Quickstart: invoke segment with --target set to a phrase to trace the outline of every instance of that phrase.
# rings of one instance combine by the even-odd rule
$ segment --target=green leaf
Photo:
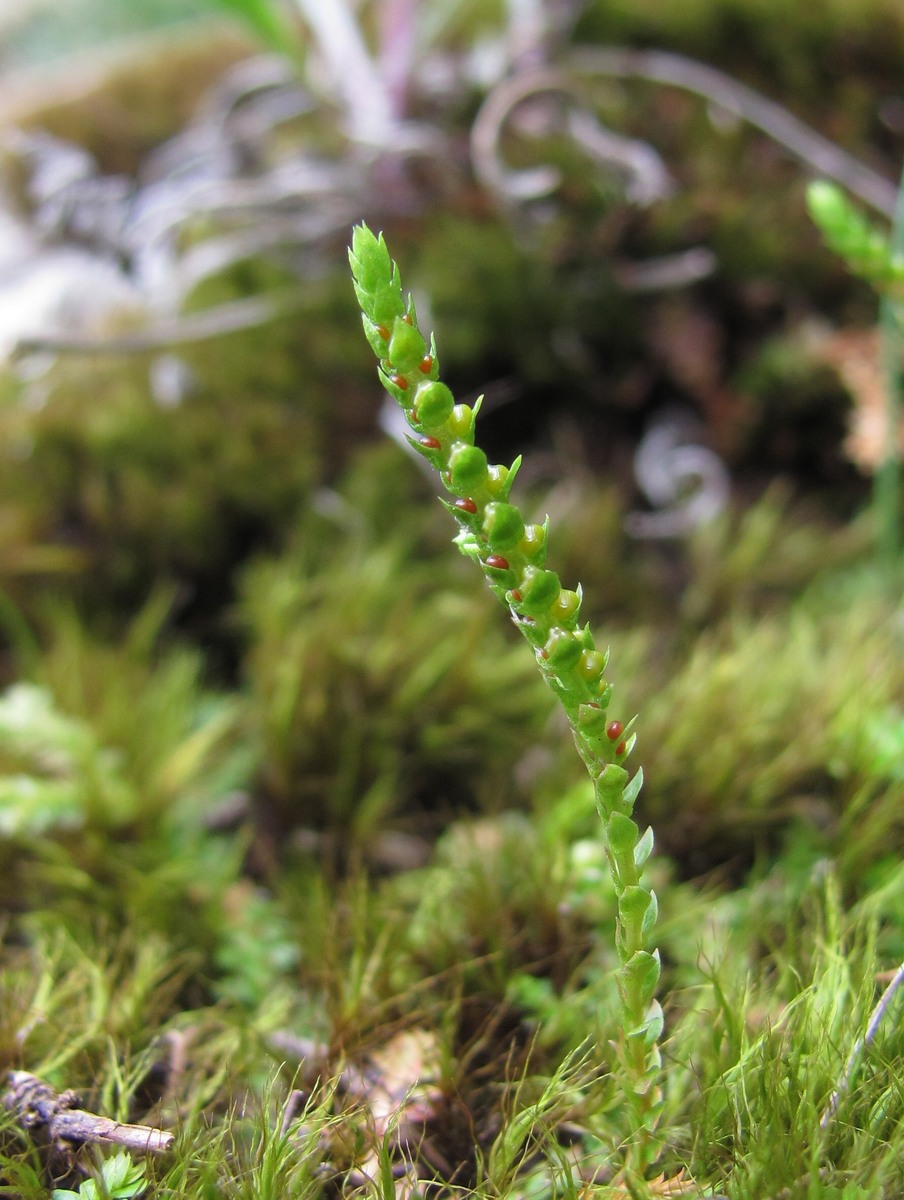
[[[416,391],[414,401],[414,417],[418,423],[429,431],[440,428],[446,424],[451,416],[454,408],[454,398],[449,388],[438,380],[421,382]]]
[[[635,946],[645,942],[645,933],[655,924],[658,908],[655,895],[640,885],[630,885],[624,889],[618,899],[619,916],[625,928],[627,941]]]
[[[639,830],[637,824],[630,818],[617,811],[612,813],[606,825],[607,835],[612,852],[615,857],[619,858],[632,853],[637,843]]]
[[[426,340],[417,328],[398,316],[394,322],[388,348],[389,357],[394,367],[404,373],[415,371],[427,352]]]
[[[664,1024],[664,1017],[662,1008],[658,1000],[653,1000],[650,1004],[641,1027],[646,1043],[651,1046],[655,1044],[661,1035]]]
[[[488,464],[486,454],[475,445],[459,444],[452,449],[449,460],[452,489],[465,495],[485,484]]]
[[[807,188],[807,204],[812,219],[817,225],[830,248],[843,260],[850,271],[864,279],[880,292],[899,287],[904,281],[904,258],[895,253],[890,237],[864,217],[857,209],[841,188],[825,181],[815,181]]]
[[[349,260],[356,282],[367,293],[372,293],[389,285],[393,276],[393,265],[382,233],[376,236],[366,225],[362,224],[354,228]]]
[[[654,845],[654,836],[652,828],[648,826],[645,832],[637,843],[634,850],[634,856],[635,864],[639,869],[645,864],[651,853]]]
[[[581,704],[578,710],[578,730],[587,737],[603,738],[607,723],[607,715],[606,710],[597,704]]]
[[[112,1200],[130,1200],[144,1190],[146,1178],[144,1165],[133,1161],[127,1152],[123,1151],[115,1154],[104,1162],[101,1172],[103,1186]]]
[[[483,532],[491,548],[495,551],[504,551],[512,548],[518,544],[523,536],[525,527],[519,511],[514,505],[501,502],[490,502],[485,508],[483,522]]]
[[[623,976],[624,984],[630,996],[645,1005],[651,1001],[659,978],[661,969],[658,952],[636,951],[623,967]]]
[[[622,799],[628,774],[625,769],[613,763],[607,763],[595,782],[595,788],[598,808],[604,822],[608,823],[609,816],[616,810],[616,806]]]
[[[507,500],[522,465],[523,460],[523,456],[518,455],[513,462],[507,473],[505,480],[498,494],[501,501]]]
[[[565,671],[575,666],[579,660],[583,651],[581,641],[570,631],[556,628],[552,630],[544,648],[549,666],[557,672]]]
[[[518,609],[528,615],[539,616],[547,612],[561,590],[560,580],[555,572],[538,567],[530,566],[524,570],[519,589],[521,598],[518,602]]]
[[[851,206],[838,186],[827,181],[819,180],[810,183],[806,192],[807,207],[815,223],[825,230],[836,228],[847,220],[851,210]]]
[[[623,789],[622,800],[626,807],[631,811],[642,788],[643,780],[643,773],[642,768],[638,768],[636,773]],[[627,745],[629,751],[633,744],[633,736],[629,741]]]
[[[658,899],[655,891],[650,890],[649,894],[651,903],[648,906],[644,914],[641,930],[641,936],[644,942],[646,942],[658,918]]]

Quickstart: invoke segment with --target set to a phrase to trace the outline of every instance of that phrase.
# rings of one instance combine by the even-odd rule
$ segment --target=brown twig
[[[174,1135],[149,1126],[127,1124],[94,1114],[77,1107],[80,1097],[73,1091],[58,1093],[46,1082],[28,1072],[12,1070],[7,1077],[7,1088],[0,1097],[0,1104],[15,1114],[20,1127],[39,1144],[74,1143],[117,1144],[135,1152],[161,1153],[170,1150],[175,1140]]]

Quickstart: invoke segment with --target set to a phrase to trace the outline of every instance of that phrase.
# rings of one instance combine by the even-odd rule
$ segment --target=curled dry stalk
[[[451,499],[442,502],[458,523],[457,546],[481,568],[493,593],[507,607],[515,624],[533,650],[541,674],[562,705],[591,780],[607,839],[607,855],[617,897],[616,947],[619,959],[618,988],[621,1005],[621,1034],[616,1052],[629,1122],[623,1128],[626,1180],[640,1180],[655,1156],[653,1135],[661,1107],[659,1039],[664,1019],[655,994],[660,972],[659,953],[649,943],[658,912],[655,894],[643,880],[643,868],[654,843],[651,829],[642,834],[631,815],[642,783],[642,771],[630,776],[625,764],[634,744],[633,721],[610,720],[607,713],[612,689],[605,676],[608,654],[597,649],[589,624],[580,625],[581,591],[563,588],[557,574],[546,567],[549,522],[529,525],[509,498],[521,458],[510,467],[489,464],[485,453],[475,443],[475,422],[480,405],[457,404],[449,388],[441,381],[435,345],[420,332],[413,301],[404,298],[399,273],[382,238],[361,224],[354,231],[350,261],[367,339],[378,359],[380,382],[401,407],[411,431],[410,445],[436,469]]]
[[[846,1061],[842,1075],[836,1087],[833,1091],[820,1118],[820,1128],[825,1130],[836,1115],[841,1101],[850,1090],[863,1054],[875,1038],[881,1023],[887,1014],[898,990],[904,982],[904,963],[902,963],[893,974],[889,983],[871,1013],[864,1032],[856,1041]]]

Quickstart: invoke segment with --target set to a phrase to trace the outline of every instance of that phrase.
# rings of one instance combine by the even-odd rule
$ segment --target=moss
[[[231,591],[234,568],[253,548],[280,542],[313,486],[330,478],[374,418],[341,336],[301,339],[298,331],[315,319],[334,329],[342,326],[327,315],[338,303],[329,289],[263,328],[178,351],[192,381],[188,394],[177,408],[163,408],[152,397],[148,378],[149,358],[73,357],[60,359],[47,379],[47,400],[36,408],[10,402],[0,414],[7,457],[0,497],[7,513],[9,573],[16,569],[15,529],[47,543],[47,566],[75,569],[82,565],[78,586],[91,603],[113,613],[139,601],[159,578],[181,583],[190,609],[209,617],[221,610]],[[332,390],[345,391],[346,403],[337,411]],[[220,284],[221,293],[237,285]]]
[[[449,553],[447,519],[414,465],[394,446],[367,447],[376,421],[373,383],[345,275],[307,282],[295,309],[255,332],[181,349],[195,388],[174,410],[153,402],[144,359],[61,359],[42,407],[4,386],[0,403],[0,562],[4,681],[28,681],[44,740],[6,745],[0,767],[34,784],[71,785],[67,822],[33,804],[0,844],[0,898],[7,920],[0,952],[0,1058],[43,1071],[124,1120],[147,1116],[184,1132],[177,1153],[152,1168],[152,1194],[270,1198],[350,1187],[385,1078],[378,1064],[401,1027],[437,1049],[436,1089],[412,1122],[423,1141],[379,1147],[384,1181],[406,1153],[446,1184],[483,1195],[571,1193],[576,1186],[605,1187],[617,1103],[608,1050],[618,1033],[610,947],[614,905],[589,791],[516,633],[500,624],[481,582]],[[614,98],[617,128],[656,129],[668,157],[699,184],[646,216],[621,216],[563,159],[571,213],[521,249],[466,189],[448,188],[460,210],[406,214],[408,276],[430,294],[455,384],[476,389],[490,377],[510,379],[530,405],[500,405],[491,433],[502,459],[530,426],[555,430],[561,488],[534,487],[535,517],[553,508],[553,555],[566,580],[585,579],[588,614],[620,648],[612,663],[623,721],[636,709],[648,780],[638,804],[675,862],[655,865],[669,1010],[660,1170],[738,1199],[795,1190],[895,1196],[901,1163],[900,1031],[888,1021],[836,1123],[821,1129],[820,1115],[876,999],[876,978],[901,956],[901,749],[904,696],[899,621],[885,581],[863,565],[870,531],[833,503],[788,501],[792,488],[722,517],[682,546],[635,545],[623,533],[630,454],[647,408],[684,387],[673,364],[649,354],[671,301],[621,296],[611,279],[615,252],[642,258],[691,241],[717,247],[721,276],[676,301],[686,315],[717,315],[729,329],[709,378],[714,422],[742,389],[747,396],[723,444],[740,461],[815,470],[833,482],[846,401],[783,331],[813,286],[848,314],[862,303],[811,257],[817,245],[790,216],[798,172],[746,134],[712,134],[702,105]],[[697,53],[744,44],[750,73],[796,81],[804,110],[840,55],[866,61],[865,17],[889,10],[880,0],[787,13],[741,40],[774,0],[756,5],[615,5],[584,15],[584,29],[646,41],[661,30]],[[124,88],[90,110],[105,127],[80,132],[109,169],[125,169],[187,113],[195,85],[185,58],[152,67],[151,99],[129,143]],[[188,302],[192,312],[250,294],[283,294],[285,272],[250,261],[205,283]],[[48,1191],[19,1137],[0,1141],[2,1185],[37,1200]],[[872,120],[860,78],[846,85],[840,135],[855,143]],[[421,866],[398,874],[372,851],[383,836],[402,834],[414,842]],[[314,1094],[284,1137],[279,1131],[292,1088]],[[556,1071],[563,1054],[589,1040],[592,1066]],[[850,48],[812,54],[840,29],[854,32]],[[615,464],[616,489],[593,478],[600,463]],[[890,41],[878,54],[881,75],[900,52]],[[750,299],[768,276],[773,300]],[[188,91],[168,105],[180,71]],[[357,1071],[367,1088],[347,1101]],[[228,673],[216,639],[229,641]]]
[[[144,38],[130,50],[106,62],[74,99],[48,96],[46,82],[40,102],[16,114],[17,124],[28,129],[38,129],[84,147],[96,158],[103,173],[133,175],[148,152],[183,128],[193,117],[202,97],[226,69],[248,55],[253,45],[228,28],[212,25],[183,34]]]
[[[419,479],[393,446],[362,457],[341,492],[321,501],[324,515],[312,513],[300,525],[293,548],[279,558],[253,564],[243,580],[241,611],[248,647],[246,669],[262,756],[261,802],[286,820],[340,831],[353,844],[365,844],[385,823],[401,820],[428,830],[461,805],[493,810],[513,801],[518,791],[513,778],[526,728],[539,729],[548,710],[531,664],[493,619],[492,610],[461,580],[459,567],[413,514],[399,524],[399,511],[410,511],[405,495],[418,491]],[[451,590],[437,589],[437,579],[446,577]],[[445,520],[439,506],[429,516]]]
[[[754,620],[732,618],[696,639],[685,660],[672,661],[666,683],[653,663],[637,676],[647,684],[632,688],[632,704],[642,712],[646,763],[645,811],[662,841],[693,875],[735,856],[735,869],[743,872],[759,853],[768,853],[780,829],[799,821],[810,827],[812,837],[852,870],[886,837],[901,838],[887,824],[895,783],[878,779],[867,733],[902,697],[899,638],[886,600],[867,574],[840,601],[838,576],[830,575],[794,605]],[[869,810],[863,810],[864,789],[873,788]]]

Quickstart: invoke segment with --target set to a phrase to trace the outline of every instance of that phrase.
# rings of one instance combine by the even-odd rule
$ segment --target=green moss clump
[[[805,335],[778,336],[765,342],[754,357],[738,372],[733,384],[747,401],[747,420],[739,422],[733,457],[741,467],[766,467],[811,488],[844,485],[852,496],[857,494],[857,473],[845,451],[852,401],[833,370],[811,349]]]
[[[904,701],[901,632],[872,572],[842,584],[836,574],[815,585],[791,606],[747,620],[737,614],[697,637],[683,662],[672,660],[665,679],[649,647],[649,668],[632,674],[649,685],[633,689],[632,702],[642,709],[651,744],[645,812],[656,827],[658,839],[692,876],[731,858],[742,875],[760,851],[777,845],[782,831],[798,823],[809,829],[814,843],[837,859],[843,877],[855,881],[861,864],[884,846],[904,846],[904,830],[894,813],[898,785],[892,774],[878,769],[876,733]]]
[[[69,568],[78,576],[75,587],[98,614],[119,618],[162,579],[178,583],[188,609],[216,619],[232,593],[236,565],[257,546],[280,543],[314,485],[328,481],[372,420],[343,340],[337,333],[308,341],[299,337],[299,328],[312,320],[334,330],[343,324],[331,315],[340,302],[327,284],[301,304],[263,328],[179,349],[191,385],[178,407],[161,407],[150,392],[148,356],[125,359],[109,356],[60,358],[45,382],[48,395],[41,405],[31,407],[12,395],[0,410],[0,439],[5,459],[0,485],[0,514],[6,513],[8,574],[15,572],[22,530],[46,546],[47,570]],[[192,302],[203,306],[227,301],[272,278],[245,265],[232,280],[213,281]],[[332,401],[334,388],[344,392],[345,402],[338,413]],[[29,605],[33,600],[22,587],[17,593]]]
[[[525,730],[539,733],[550,707],[532,663],[461,578],[462,566],[450,558],[407,495],[420,481],[393,446],[360,458],[340,492],[321,499],[322,516],[312,512],[302,523],[293,547],[281,557],[254,564],[244,575],[240,611],[247,641],[246,676],[263,757],[261,787],[266,803],[281,813],[281,820],[337,830],[363,844],[386,820],[419,821],[431,828],[461,806],[493,811],[517,800],[516,769],[526,743]],[[428,520],[442,524],[443,514],[430,511]]]

